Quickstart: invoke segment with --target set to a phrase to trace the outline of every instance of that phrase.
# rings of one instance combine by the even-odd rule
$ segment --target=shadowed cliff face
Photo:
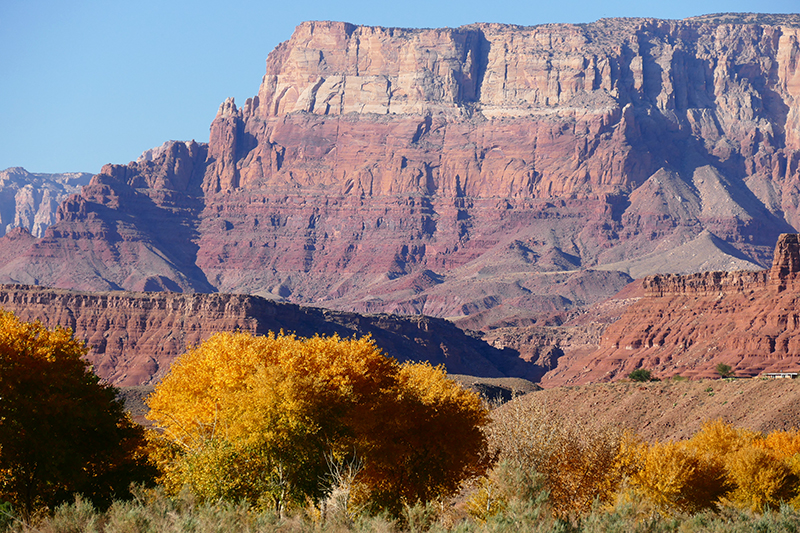
[[[254,296],[225,294],[197,294],[113,292],[91,293],[15,285],[0,285],[0,306],[24,320],[39,320],[47,327],[61,326],[71,328],[78,339],[86,341],[90,349],[87,358],[98,375],[112,384],[128,386],[156,383],[165,375],[174,359],[190,346],[198,344],[217,332],[238,330],[260,335],[282,331],[306,337],[337,334],[342,337],[371,335],[378,347],[398,361],[428,361],[434,365],[444,365],[448,372],[487,377],[516,376],[537,379],[544,371],[539,366],[519,360],[516,352],[497,349],[472,336],[466,334],[445,320],[427,317],[396,317],[388,315],[361,315],[273,302]]]
[[[560,312],[614,294],[633,278],[661,272],[756,269],[768,266],[777,235],[800,226],[800,43],[800,16],[789,15],[709,20],[607,19],[590,24],[525,27],[490,24],[431,30],[363,27],[331,22],[306,22],[268,56],[266,74],[257,95],[238,108],[231,99],[223,103],[211,127],[209,145],[170,142],[126,166],[108,165],[80,194],[61,205],[59,221],[39,240],[0,240],[0,281],[100,290],[116,289],[244,292],[341,309],[436,315],[473,329],[527,322],[533,314]]]

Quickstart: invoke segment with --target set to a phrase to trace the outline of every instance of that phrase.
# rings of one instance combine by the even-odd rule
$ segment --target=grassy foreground
[[[558,532],[562,533],[665,532],[726,532],[800,532],[800,513],[787,506],[761,514],[724,506],[716,512],[704,512],[692,515],[678,515],[666,518],[629,503],[606,510],[598,508],[580,519],[562,520],[554,518],[550,512],[546,493],[539,493],[532,499],[519,498],[483,522],[471,519],[452,504],[407,507],[400,519],[392,520],[379,516],[347,517],[335,510],[322,517],[319,511],[298,511],[281,520],[274,513],[258,511],[245,504],[195,502],[188,493],[172,500],[156,490],[140,490],[133,501],[115,502],[106,512],[99,511],[86,501],[79,498],[73,503],[57,508],[53,514],[25,524],[5,516],[4,530],[11,532],[40,533],[97,532],[131,533],[212,532],[398,532]]]
[[[83,497],[23,520],[7,505],[0,505],[0,531],[23,532],[308,532],[577,532],[800,532],[800,430],[776,431],[766,434],[734,427],[719,420],[707,422],[690,440],[649,443],[613,427],[594,427],[548,412],[542,403],[514,401],[494,410],[487,432],[489,454],[498,460],[485,475],[469,478],[454,495],[430,499],[427,504],[404,505],[394,514],[378,514],[357,497],[359,485],[352,476],[335,477],[319,498],[307,498],[281,511],[241,499],[204,496],[188,484],[175,495],[161,486],[132,488],[132,499],[114,501],[108,508],[98,509]]]

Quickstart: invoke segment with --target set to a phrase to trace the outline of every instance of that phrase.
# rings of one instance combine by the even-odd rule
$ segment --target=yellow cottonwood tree
[[[786,459],[796,455],[800,452],[800,430],[796,428],[786,431],[782,431],[778,430],[770,432],[765,438],[757,440],[754,444],[758,446],[772,451],[779,457]]]
[[[0,311],[0,501],[8,501],[25,516],[40,508],[52,507],[80,493],[98,505],[109,504],[112,499],[127,495],[130,482],[150,480],[154,473],[146,462],[143,430],[125,414],[122,401],[116,398],[116,389],[100,382],[83,357],[87,352],[86,344],[73,338],[71,330],[58,327],[50,331],[38,322],[28,323],[18,320],[12,313]]]
[[[628,479],[632,489],[664,514],[676,512],[696,512],[725,502],[754,511],[761,511],[766,507],[777,508],[782,501],[798,504],[797,488],[800,468],[798,452],[800,448],[800,434],[795,430],[788,432],[773,432],[766,436],[756,431],[735,427],[720,420],[705,422],[700,431],[686,441],[647,444],[641,444],[638,450],[628,450],[628,456],[636,456],[636,470]]]
[[[781,502],[791,500],[798,480],[787,463],[770,451],[756,446],[748,446],[728,455],[725,462],[727,477],[735,488],[727,495],[727,499],[739,506],[755,511],[762,511],[765,507],[778,508]]]
[[[246,333],[220,333],[182,355],[149,400],[150,417],[163,432],[163,438],[154,439],[153,457],[161,467],[164,485],[175,492],[186,485],[202,498],[243,499],[281,511],[290,503],[321,499],[329,488],[319,482],[326,478],[329,460],[344,461],[356,456],[366,465],[355,481],[363,501],[391,511],[398,510],[393,494],[404,501],[426,501],[455,490],[463,479],[486,469],[485,442],[481,429],[489,417],[478,398],[447,379],[443,371],[426,365],[401,365],[381,352],[370,338],[342,339],[337,336],[305,339],[289,335],[252,336]]]
[[[635,492],[646,499],[657,510],[664,515],[676,512],[696,512],[713,507],[729,487],[725,482],[722,466],[711,457],[706,456],[687,446],[685,442],[666,442],[649,445],[643,443],[638,450],[638,469],[629,477],[629,482]]]
[[[722,466],[725,486],[730,490],[724,495],[724,499],[740,507],[758,511],[763,510],[766,506],[777,508],[781,501],[791,500],[798,477],[793,473],[787,457],[799,448],[796,434],[778,432],[765,438],[762,433],[742,428],[736,428],[720,420],[715,420],[704,424],[699,432],[687,441],[687,445]]]
[[[363,428],[363,448],[369,451],[365,458],[363,480],[370,493],[370,500],[382,509],[398,513],[402,504],[433,500],[456,492],[463,480],[482,475],[491,462],[483,429],[489,422],[489,414],[479,397],[446,377],[445,371],[428,363],[404,363],[399,369],[396,385],[385,400],[379,417],[369,422],[374,427]]]

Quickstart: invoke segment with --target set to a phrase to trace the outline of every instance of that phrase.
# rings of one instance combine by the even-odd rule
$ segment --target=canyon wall
[[[765,372],[800,372],[800,241],[797,234],[781,235],[776,247],[772,269],[758,272],[709,272],[687,276],[657,275],[642,280],[643,296],[626,308],[619,318],[607,327],[595,352],[559,359],[558,368],[545,376],[543,382],[550,386],[622,379],[635,368],[646,368],[662,379],[677,374],[690,378],[718,376],[714,368],[721,363],[731,366],[738,377],[752,377]]]
[[[474,329],[528,324],[535,314],[561,312],[611,296],[634,278],[665,271],[682,274],[708,270],[757,270],[768,266],[777,235],[800,228],[800,15],[745,16],[673,20],[607,19],[583,25],[554,24],[532,27],[492,24],[424,30],[356,26],[338,22],[305,22],[267,57],[266,73],[256,95],[240,106],[226,99],[211,125],[209,144],[169,142],[127,165],[107,165],[81,192],[60,204],[56,222],[39,239],[16,232],[0,239],[0,281],[88,290],[157,290],[247,293],[347,310],[435,315]]]
[[[543,369],[519,359],[516,352],[493,348],[476,337],[466,334],[445,320],[421,316],[362,315],[275,302],[252,296],[229,294],[200,294],[112,292],[92,293],[16,285],[0,285],[0,309],[13,312],[22,320],[39,320],[48,327],[62,326],[73,329],[76,338],[86,341],[90,349],[87,358],[99,376],[114,385],[132,386],[156,383],[167,373],[172,362],[188,347],[199,343],[218,332],[238,330],[260,335],[282,331],[305,337],[337,334],[343,338],[370,335],[386,354],[400,361],[428,361],[434,365],[443,365],[451,373],[487,377],[515,376],[536,379],[543,373]]]
[[[71,173],[53,174],[31,173],[20,167],[12,167],[0,172],[0,237],[15,228],[22,228],[35,237],[41,237],[46,229],[57,221],[57,209],[60,203],[70,195],[79,193],[82,186],[88,184],[92,174],[84,173]]]

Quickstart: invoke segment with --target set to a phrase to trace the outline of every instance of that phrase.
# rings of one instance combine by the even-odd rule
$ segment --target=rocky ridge
[[[225,100],[211,126],[209,144],[170,142],[127,165],[110,165],[58,208],[57,221],[38,239],[17,232],[0,239],[0,281],[86,290],[166,290],[190,292],[239,292],[338,309],[443,316],[471,329],[529,325],[536,315],[562,312],[607,298],[635,278],[665,271],[683,274],[710,268],[726,270],[767,268],[777,235],[800,228],[800,16],[719,16],[684,20],[606,19],[585,25],[554,24],[532,27],[491,24],[424,30],[356,26],[337,22],[305,22],[268,56],[265,75],[257,94],[242,106]]]
[[[596,350],[589,354],[573,354],[559,359],[557,368],[544,377],[543,382],[550,386],[614,380],[622,378],[635,368],[646,368],[662,379],[677,374],[691,378],[714,377],[716,364],[723,363],[731,366],[738,377],[752,377],[765,372],[797,372],[800,368],[800,343],[797,336],[800,320],[797,309],[800,305],[800,241],[797,234],[781,235],[776,247],[772,269],[758,272],[710,272],[686,276],[656,275],[642,280],[643,295],[624,309],[617,320],[608,325]]]
[[[133,386],[157,383],[165,375],[174,359],[189,346],[197,344],[217,332],[239,330],[261,335],[282,331],[306,337],[337,334],[341,337],[371,335],[384,352],[400,361],[428,361],[434,365],[443,364],[448,372],[493,378],[515,376],[536,379],[543,373],[542,369],[518,359],[517,352],[493,348],[476,337],[466,334],[445,320],[422,316],[400,317],[385,315],[364,315],[279,303],[248,295],[224,294],[183,294],[167,292],[136,293],[116,292],[93,293],[13,285],[0,285],[0,309],[13,312],[22,320],[39,320],[48,327],[60,326],[72,328],[77,339],[85,340],[90,348],[87,358],[101,378],[115,385]]]
[[[16,228],[22,228],[35,237],[42,237],[46,228],[57,221],[57,209],[60,203],[70,195],[79,193],[83,185],[87,185],[92,177],[90,173],[69,173],[53,174],[31,173],[20,167],[12,167],[0,172],[0,237]]]

